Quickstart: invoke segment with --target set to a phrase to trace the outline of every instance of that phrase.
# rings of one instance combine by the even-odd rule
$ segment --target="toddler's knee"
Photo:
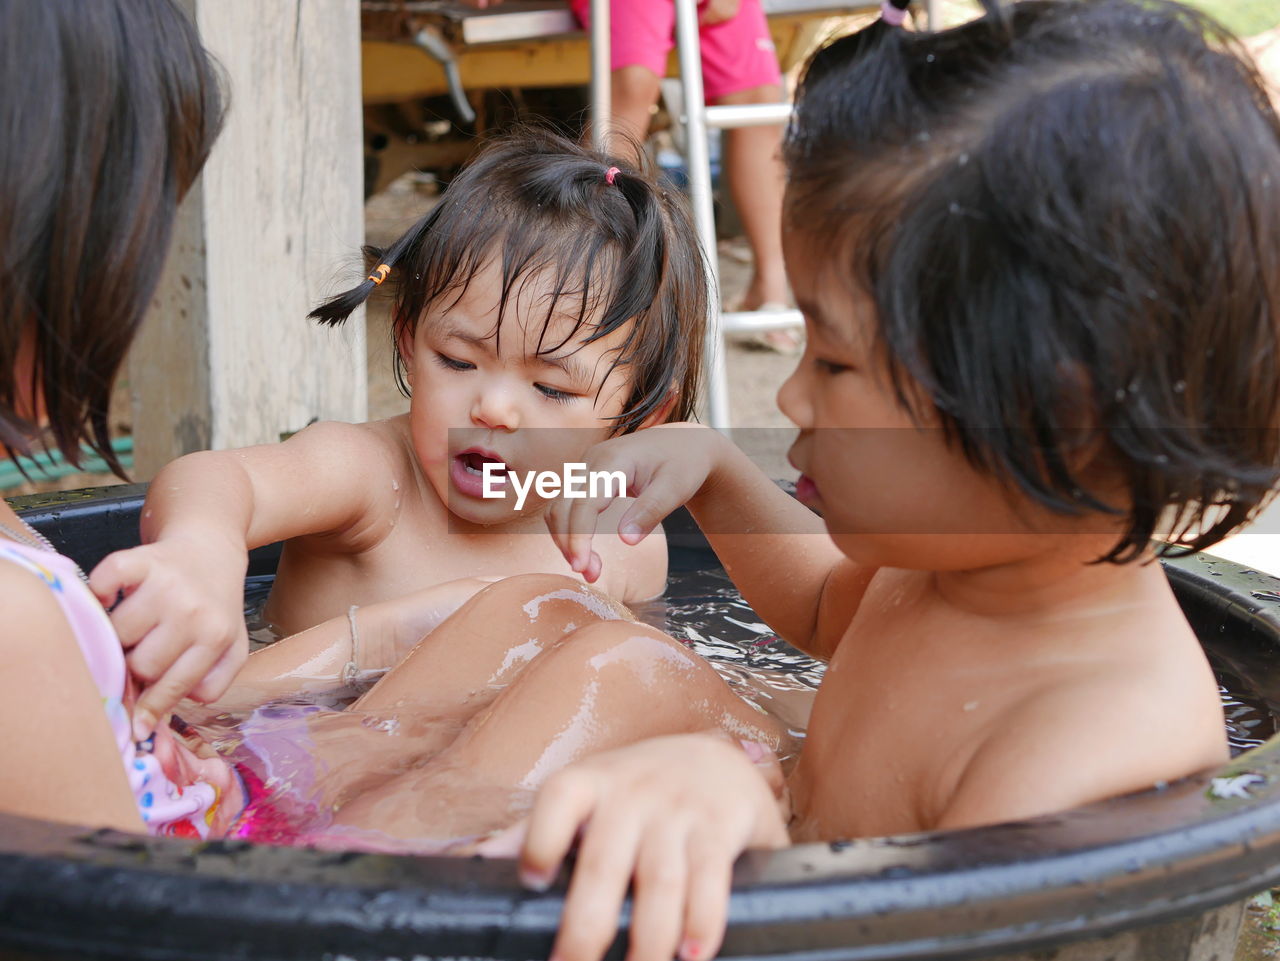
[[[520,612],[531,622],[546,625],[563,622],[565,631],[575,625],[599,620],[606,621],[631,620],[633,616],[626,608],[605,594],[575,578],[560,574],[535,573],[515,575],[495,582],[478,591],[472,600],[473,606],[505,614]]]
[[[711,670],[704,661],[679,642],[657,629],[641,623],[626,621],[601,621],[578,628],[566,638],[564,648],[569,649],[593,672],[600,672],[616,666],[625,666],[632,669],[643,668],[649,673],[656,671],[666,674],[676,672],[686,675],[705,669]]]
[[[545,573],[528,573],[514,575],[497,580],[481,589],[476,596],[514,600],[519,597],[529,598],[553,592],[586,588],[581,581],[565,575]]]

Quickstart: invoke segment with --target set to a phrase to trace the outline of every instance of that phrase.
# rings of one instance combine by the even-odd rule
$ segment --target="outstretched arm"
[[[395,510],[394,467],[387,444],[363,426],[317,423],[283,443],[231,451],[194,453],[169,464],[152,482],[141,518],[143,546],[111,554],[92,571],[90,585],[107,607],[123,592],[124,598],[112,611],[112,621],[127,651],[130,670],[145,685],[134,713],[135,735],[141,740],[184,695],[207,702],[221,695],[244,663],[248,648],[241,600],[249,548],[307,534],[329,534],[329,550],[362,550],[390,529]],[[387,477],[385,484],[370,478]]]
[[[722,451],[706,482],[687,505],[728,573],[752,608],[786,641],[818,658],[829,659],[851,620],[875,569],[857,566],[841,553],[827,534],[823,520],[785,492],[753,464],[742,451],[717,434]]]
[[[698,425],[672,423],[597,444],[586,456],[588,471],[621,471],[627,478],[627,491],[636,499],[619,520],[618,534],[626,543],[639,544],[674,508],[686,504],[737,586],[759,615],[788,642],[817,656],[828,656],[846,627],[873,571],[850,564],[827,535],[821,519],[785,493],[723,435]],[[600,513],[611,503],[608,497],[557,500],[547,513],[548,526],[572,567],[592,582],[600,576],[600,557],[590,548]]]

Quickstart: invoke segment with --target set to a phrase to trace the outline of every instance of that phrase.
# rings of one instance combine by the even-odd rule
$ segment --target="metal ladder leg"
[[[729,427],[727,375],[720,318],[717,254],[706,124],[696,0],[675,0],[676,24],[676,40],[683,90],[685,121],[686,157],[695,229],[706,256],[709,279],[713,291],[705,353],[709,423],[716,429]]]
[[[730,427],[729,404],[725,355],[725,335],[732,332],[769,330],[798,326],[803,322],[799,311],[748,311],[725,313],[720,312],[716,238],[707,139],[708,128],[726,129],[785,123],[791,117],[792,107],[790,103],[706,106],[703,89],[696,0],[675,0],[676,18],[676,38],[684,96],[686,156],[695,226],[707,257],[714,292],[706,350],[708,418],[713,428],[722,429]]]
[[[707,260],[708,279],[713,291],[705,353],[707,384],[707,413],[710,424],[719,430],[730,427],[728,387],[725,353],[725,335],[732,332],[774,330],[802,325],[800,311],[747,311],[722,314],[719,304],[719,276],[707,133],[710,128],[724,129],[786,123],[793,112],[791,103],[705,106],[696,0],[674,0],[676,18],[676,42],[683,92],[685,154],[695,229]],[[607,6],[607,0],[593,0],[593,102],[594,106],[597,10]]]
[[[611,114],[611,59],[610,0],[591,0],[590,46],[591,68],[591,95],[590,118],[593,145],[599,150],[607,152]]]
[[[722,313],[719,306],[719,287],[716,239],[707,138],[708,128],[724,129],[786,123],[792,115],[791,103],[705,106],[696,0],[674,0],[676,16],[676,43],[683,89],[685,148],[695,228],[707,257],[709,277],[714,292],[704,361],[707,373],[708,420],[717,429],[729,428],[730,422],[724,336],[733,332],[774,330],[803,325],[800,311],[747,311]],[[940,29],[940,0],[924,0],[930,29]],[[593,0],[593,9],[608,5],[600,0]]]

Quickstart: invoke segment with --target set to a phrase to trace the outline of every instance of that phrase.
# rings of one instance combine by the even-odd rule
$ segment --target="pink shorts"
[[[774,47],[760,0],[741,0],[737,16],[700,30],[704,94],[709,102],[730,94],[763,86],[781,84],[781,76]],[[665,76],[668,54],[674,44],[674,0],[612,0],[610,9],[611,67],[615,71],[627,66],[644,66],[660,77]],[[570,6],[581,23],[589,27],[590,0],[570,0]]]

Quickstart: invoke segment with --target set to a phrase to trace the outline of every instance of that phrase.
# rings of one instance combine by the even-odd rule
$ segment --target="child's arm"
[[[127,651],[130,671],[146,685],[135,709],[135,734],[143,738],[184,695],[209,702],[222,694],[245,661],[248,643],[243,618],[243,582],[249,548],[307,534],[327,534],[326,550],[357,552],[373,545],[391,529],[397,502],[394,467],[388,444],[365,427],[333,423],[313,425],[283,443],[222,452],[201,452],[186,456],[165,467],[151,484],[141,518],[143,546],[109,555],[92,571],[91,586],[104,604],[111,605],[122,590],[126,598],[112,611],[112,621]]]
[[[711,432],[723,449],[715,470],[687,506],[747,602],[785,641],[819,658],[829,658],[851,622],[875,569],[857,566],[842,554],[828,535],[822,519],[782,490],[722,435]]]
[[[356,608],[346,616],[333,618],[307,630],[285,638],[252,654],[228,691],[210,706],[215,710],[244,711],[278,698],[331,690],[346,681],[350,672],[385,671],[401,661],[417,644],[482,588],[493,582],[494,578],[465,578],[436,585],[400,598]]]
[[[520,872],[525,885],[541,891],[548,887],[577,838],[578,854],[552,956],[563,961],[599,961],[616,934],[620,908],[630,885],[633,901],[630,956],[705,961],[717,953],[725,930],[733,862],[745,849],[784,847],[789,841],[778,797],[782,792],[782,774],[773,755],[760,745],[740,745],[715,734],[690,734],[652,739],[586,759],[553,775],[540,790],[523,832]],[[501,836],[480,846],[481,854],[500,857],[508,853],[509,838]]]
[[[122,758],[111,731],[99,691],[88,670],[75,637],[53,595],[34,575],[10,563],[0,565],[0,597],[22,599],[7,605],[5,630],[0,637],[0,655],[5,667],[0,673],[0,771],[0,810],[17,815],[142,833],[145,829],[126,779]]]
[[[695,425],[677,424],[651,428],[597,445],[586,456],[588,471],[623,471],[635,500],[619,521],[619,535],[627,544],[639,543],[674,509],[685,502],[745,599],[769,625],[791,644],[820,657],[829,656],[848,624],[874,571],[848,562],[827,535],[821,519],[784,492],[731,443],[715,431]],[[593,583],[600,575],[600,557],[590,548],[599,513],[609,505],[606,497],[555,501],[547,515],[548,526],[572,567]]]

